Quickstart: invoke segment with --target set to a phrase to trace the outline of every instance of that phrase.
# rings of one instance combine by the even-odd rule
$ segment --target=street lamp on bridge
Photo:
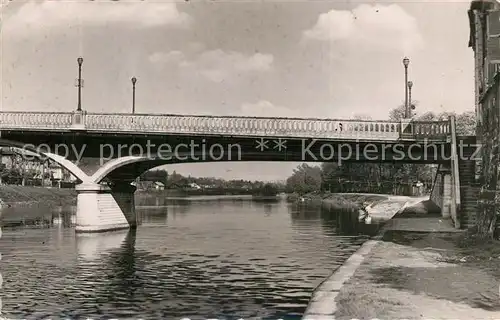
[[[137,78],[136,77],[132,77],[131,80],[133,89],[132,96],[132,112],[134,115],[135,111],[135,88],[137,87],[135,87],[137,80]]]
[[[83,81],[81,77],[82,70],[83,58],[82,57],[78,57],[77,59],[78,67],[78,77],[76,85],[78,88],[78,102],[77,111],[82,111],[81,104],[81,89],[83,86]]]
[[[407,85],[408,87],[408,95],[409,111],[408,111],[410,119],[412,115],[412,110],[416,109],[415,108],[415,107],[412,103],[412,99],[411,92],[413,84],[413,82],[412,81],[408,81]]]
[[[403,60],[403,64],[405,69],[405,119],[407,119],[409,118],[409,114],[408,95],[408,67],[410,62],[409,58],[405,57]]]

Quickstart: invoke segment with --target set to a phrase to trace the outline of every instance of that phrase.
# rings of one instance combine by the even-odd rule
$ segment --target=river
[[[41,319],[80,318],[89,317],[95,319],[180,319],[184,317],[192,319],[300,319],[307,306],[313,289],[356,250],[367,237],[344,235],[336,226],[336,214],[328,213],[316,206],[307,206],[282,202],[266,203],[243,200],[205,201],[161,200],[150,198],[138,199],[138,214],[141,224],[135,232],[121,231],[104,234],[75,235],[72,225],[74,221],[74,208],[51,210],[47,208],[13,209],[2,217],[4,227],[0,247],[3,280],[2,313],[8,318]]]

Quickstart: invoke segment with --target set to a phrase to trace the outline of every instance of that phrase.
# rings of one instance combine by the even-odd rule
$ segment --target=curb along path
[[[335,299],[343,285],[346,282],[353,276],[356,270],[361,264],[365,258],[380,241],[375,240],[368,240],[340,267],[329,277],[317,287],[313,294],[312,298],[303,316],[302,320],[334,320],[335,318],[334,314],[337,309]]]
[[[343,265],[336,270],[314,290],[312,297],[301,320],[334,320],[337,307],[335,300],[342,287],[353,275],[366,258],[377,245],[385,232],[385,228],[383,226],[378,235],[364,243]],[[389,196],[389,198],[380,202],[369,208],[368,213],[375,218],[385,220],[389,220],[400,211],[407,207],[423,199],[412,199],[402,196]]]

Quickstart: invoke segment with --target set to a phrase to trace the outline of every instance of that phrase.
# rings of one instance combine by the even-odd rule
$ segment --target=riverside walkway
[[[378,236],[368,241],[339,268],[316,288],[302,320],[399,319],[473,319],[500,320],[500,296],[498,280],[492,274],[476,267],[477,262],[467,260],[467,256],[457,248],[457,236],[466,231],[455,229],[450,218],[444,218],[437,214],[415,214],[421,203],[428,201],[429,197],[415,197],[391,196],[377,204],[370,210],[373,217],[385,222]]]
[[[473,262],[467,264],[466,257],[460,256],[456,260],[447,259],[445,252],[454,250],[451,240],[430,233],[419,236],[399,244],[389,239],[367,241],[354,255],[317,289],[302,320],[395,319],[463,319],[500,320],[500,299],[498,289],[498,280],[492,274],[475,267]]]

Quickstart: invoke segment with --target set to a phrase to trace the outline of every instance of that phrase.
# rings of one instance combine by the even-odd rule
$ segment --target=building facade
[[[18,171],[23,184],[27,181],[22,177],[28,177],[33,180],[47,180],[48,183],[44,183],[44,185],[49,185],[54,184],[51,182],[64,183],[75,183],[77,179],[68,171],[63,168],[58,164],[52,161],[40,161],[39,156],[34,153],[29,152],[25,150],[24,151],[8,147],[0,148],[0,162],[2,166],[2,170],[14,170]]]
[[[478,141],[482,146],[481,160],[476,163],[476,180],[480,187],[479,199],[476,217],[476,225],[480,228],[486,228],[490,231],[495,228],[495,217],[498,213],[498,205],[500,198],[499,172],[500,152],[500,48],[500,2],[492,0],[487,1],[472,1],[469,12],[470,37],[469,46],[474,50],[475,68],[475,106],[477,127],[476,134]]]

